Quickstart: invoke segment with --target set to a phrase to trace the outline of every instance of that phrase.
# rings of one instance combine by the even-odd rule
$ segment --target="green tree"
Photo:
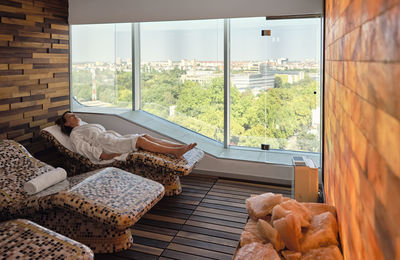
[[[307,77],[293,84],[283,83],[281,77],[275,77],[275,88],[254,95],[250,89],[240,92],[235,86],[231,86],[231,134],[234,144],[246,146],[259,147],[261,143],[269,143],[273,149],[285,149],[290,146],[294,149],[313,151],[318,151],[319,146],[315,140],[319,140],[317,136],[313,136],[308,133],[311,127],[311,112],[317,105],[317,101],[313,92],[318,90],[317,82]],[[141,91],[143,109],[154,114],[217,140],[223,141],[224,89],[223,77],[216,78],[205,84],[187,80],[182,82],[181,78],[186,72],[177,68],[167,71],[157,71],[148,66],[142,70],[142,77],[143,81]],[[117,76],[118,94],[117,98],[118,102],[131,100],[131,75],[121,71]],[[293,147],[293,142],[297,138],[297,147]],[[112,97],[112,92],[106,95]]]
[[[74,70],[72,74],[72,95],[76,97],[78,101],[87,101],[91,100],[91,76],[90,71],[86,70]]]
[[[279,77],[275,76],[274,81],[274,88],[281,88],[283,84],[282,79]]]
[[[300,150],[307,151],[316,152],[319,150],[320,142],[318,136],[312,133],[301,132],[297,137],[297,143]]]

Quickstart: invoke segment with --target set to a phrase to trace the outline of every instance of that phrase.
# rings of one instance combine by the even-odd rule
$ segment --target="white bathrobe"
[[[121,156],[114,158],[118,160],[125,160],[128,153],[132,152],[137,150],[136,146],[136,142],[139,136],[139,134],[123,135],[111,130],[107,130],[102,126],[98,124],[84,124],[79,126],[74,127],[70,135],[70,139],[73,147],[76,152],[90,159],[90,161],[97,164],[100,163],[106,163],[111,162],[114,160],[101,161],[100,156],[103,152],[107,154],[116,153],[120,153]]]

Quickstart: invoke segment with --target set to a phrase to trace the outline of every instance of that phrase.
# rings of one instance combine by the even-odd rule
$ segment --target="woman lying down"
[[[141,135],[137,134],[123,135],[111,130],[106,130],[101,124],[81,124],[80,118],[72,112],[68,111],[56,120],[56,124],[60,126],[63,133],[69,136],[75,151],[91,160],[92,162],[96,163],[105,160],[117,159],[124,160],[127,154],[128,153],[136,151],[140,148],[147,151],[165,154],[171,154],[177,158],[181,158],[183,154],[192,149],[198,144],[192,143],[188,145],[184,144],[179,144],[156,138],[146,134]]]

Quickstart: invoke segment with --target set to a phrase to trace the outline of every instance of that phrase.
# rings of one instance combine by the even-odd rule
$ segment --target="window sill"
[[[143,111],[132,111],[128,109],[93,107],[76,107],[72,110],[76,112],[114,115],[126,120],[134,123],[142,127],[180,142],[187,143],[197,142],[199,148],[208,154],[216,158],[221,159],[239,160],[243,161],[256,162],[288,166],[292,166],[292,156],[304,156],[313,160],[317,167],[320,167],[320,154],[316,153],[292,151],[274,150],[265,151],[254,148],[244,147],[236,147],[224,148],[223,144],[202,135],[189,130],[185,128],[152,115]]]

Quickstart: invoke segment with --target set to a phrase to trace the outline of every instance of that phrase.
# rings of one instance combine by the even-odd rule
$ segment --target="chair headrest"
[[[66,148],[71,151],[74,151],[72,144],[72,143],[70,140],[69,136],[68,136],[61,132],[61,128],[57,125],[52,125],[54,126],[47,127],[42,130],[45,131],[49,133],[55,137],[58,142]]]

